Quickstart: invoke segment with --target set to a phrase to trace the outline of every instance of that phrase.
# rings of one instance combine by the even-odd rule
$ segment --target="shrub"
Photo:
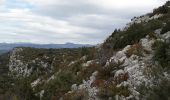
[[[169,10],[167,6],[165,5],[164,5],[160,7],[156,9],[155,8],[152,14],[150,14],[150,17],[157,14],[164,14],[168,13]]]
[[[33,91],[31,86],[30,83],[30,79],[28,78],[22,79],[24,78],[18,78],[20,79],[16,79],[15,84],[13,88],[15,90],[13,90],[16,95],[18,98],[18,99],[23,100],[36,100],[40,98],[38,97],[36,97],[34,91]]]
[[[90,60],[94,59],[94,58],[96,55],[96,49],[93,47],[82,47],[81,50],[81,57],[86,56],[88,58],[86,59],[87,61]]]
[[[160,65],[164,68],[169,67],[170,65],[170,43],[160,42],[159,41],[154,45],[158,46],[154,49],[156,49],[154,55],[153,59],[156,61],[158,61]]]
[[[127,45],[132,44],[139,41],[140,39],[146,35],[146,33],[144,32],[146,32],[143,24],[134,24],[130,26],[127,30],[128,31],[124,31],[122,34],[124,35],[120,36],[120,37],[116,43],[115,48],[122,48],[126,46]]]
[[[148,97],[147,100],[169,100],[170,98],[170,81],[169,81],[165,79],[164,79],[157,85],[159,86],[155,86],[150,89],[150,92]]]
[[[148,79],[151,78],[153,79],[153,85],[148,87],[146,83],[145,85],[145,82],[137,88],[137,90],[140,94],[140,98],[145,98],[145,100],[170,100],[168,99],[170,96],[170,80],[162,74],[164,74],[164,71],[162,67],[161,66],[157,66],[157,65],[152,64],[148,67],[146,67],[145,71],[145,75],[147,75]]]
[[[135,55],[142,56],[142,48],[141,44],[137,43],[133,45],[132,44],[131,48],[128,49],[126,54],[127,56],[128,57],[129,57],[134,54]]]
[[[127,30],[121,31],[115,30],[109,38],[104,42],[103,47],[107,49],[115,50],[124,48],[127,45],[131,45],[135,43],[139,42],[140,39],[144,37],[149,33],[151,33],[155,30],[162,27],[163,23],[162,25],[162,21],[158,20],[152,20],[147,23],[140,23],[138,24],[136,23],[130,26]]]
[[[151,38],[156,39],[157,39],[157,37],[155,33],[152,32],[148,34],[149,36],[149,38],[153,39]]]
[[[84,47],[82,47],[81,50],[81,56],[84,56],[89,54],[90,52],[88,48]]]
[[[18,100],[16,95],[15,94],[12,98],[12,100]]]
[[[98,69],[102,67],[100,64],[92,63],[94,64],[90,64],[89,66],[83,68],[76,77],[76,80],[78,81],[76,81],[78,84],[82,82],[82,80],[87,80],[92,74],[94,72]]]
[[[163,34],[169,31],[170,31],[170,22],[169,20],[163,28],[161,32],[161,34]]]
[[[145,32],[149,33],[150,31],[150,33],[156,30],[157,29],[162,28],[163,24],[163,22],[162,21],[157,19],[158,20],[151,20],[147,23],[146,23],[145,27],[147,31]]]
[[[113,83],[112,83],[99,87],[99,92],[96,94],[103,100],[108,100],[110,96],[111,97],[113,98],[111,99],[114,99],[116,95],[122,95],[126,97],[128,97],[130,95],[130,91],[128,90],[128,86],[122,86],[118,87]]]
[[[82,89],[83,90],[78,90],[71,93],[68,93],[63,96],[63,100],[87,100],[88,98],[87,99],[88,95],[88,92],[86,90]]]
[[[119,62],[117,63],[110,63],[110,65],[105,67],[100,67],[98,70],[98,72],[97,79],[101,79],[108,80],[109,78],[114,76],[114,73],[111,72],[117,69],[121,69],[119,68],[124,66],[120,66],[125,62]]]
[[[75,78],[74,73],[73,75],[71,71],[63,71],[59,73],[58,73],[56,78],[55,79],[50,81],[49,83],[45,85],[45,89],[46,91],[44,95],[44,99],[50,99],[50,98],[55,96],[58,100],[61,96],[62,96],[68,91],[69,91],[72,84],[74,84],[73,82],[75,81],[74,78],[75,80],[74,76]]]

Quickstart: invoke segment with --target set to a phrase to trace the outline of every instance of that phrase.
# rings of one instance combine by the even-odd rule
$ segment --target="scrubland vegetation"
[[[127,59],[132,63],[137,62],[139,63],[142,62],[143,58],[147,56],[151,56],[151,60],[144,62],[144,65],[139,64],[136,66],[144,66],[144,76],[154,80],[152,86],[148,86],[144,83],[138,87],[133,87],[140,93],[139,97],[145,100],[169,100],[170,92],[170,81],[164,77],[169,74],[170,70],[170,44],[168,40],[162,39],[163,35],[170,31],[170,8],[167,6],[170,6],[169,0],[165,5],[158,8],[153,11],[153,13],[147,14],[151,17],[160,14],[164,15],[156,19],[152,19],[148,21],[144,21],[139,23],[133,23],[124,29],[117,29],[98,47],[87,47],[68,49],[40,49],[20,47],[17,47],[22,49],[12,56],[13,51],[2,55],[0,55],[0,71],[2,75],[0,77],[0,99],[5,100],[58,100],[62,98],[62,100],[88,100],[89,95],[87,89],[82,89],[72,90],[72,85],[76,83],[76,86],[83,84],[83,81],[89,81],[94,72],[97,72],[95,79],[91,84],[90,87],[94,87],[98,89],[97,96],[102,100],[114,100],[117,95],[125,97],[129,97],[133,92],[128,88],[133,88],[126,85],[119,85],[124,82],[128,82],[129,78],[129,73],[127,72],[119,74],[115,76],[116,72],[124,69],[127,65],[124,64]],[[121,51],[118,57],[123,55],[121,50],[127,46],[130,45],[126,52],[122,61],[118,61],[117,63],[110,61],[111,57],[120,51]],[[145,38],[155,41],[152,45],[151,51],[145,49],[141,43],[141,39]],[[14,64],[13,68],[18,67],[20,72],[23,71],[23,73],[13,72],[9,72],[9,65],[10,63]],[[28,72],[30,71],[29,75],[23,75],[25,70]],[[155,32],[155,30],[160,30],[160,34]],[[26,69],[19,69],[20,67],[24,67]],[[141,58],[138,60],[134,57],[136,57]],[[22,66],[19,66],[18,62],[22,65]],[[12,61],[8,62],[12,59]]]

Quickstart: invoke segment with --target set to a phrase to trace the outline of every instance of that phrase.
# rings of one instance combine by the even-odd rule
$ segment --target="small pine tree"
[[[163,28],[161,32],[161,34],[163,34],[169,31],[170,31],[170,22],[169,20]]]
[[[159,62],[159,63],[164,69],[166,66],[170,66],[170,43],[158,42],[156,50],[154,56],[154,60]]]

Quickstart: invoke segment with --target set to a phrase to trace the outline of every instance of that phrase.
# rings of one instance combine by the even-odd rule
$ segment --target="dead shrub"
[[[129,57],[134,54],[134,55],[141,56],[142,56],[142,47],[140,43],[136,43],[130,47],[127,51],[126,55],[128,56],[126,57]]]

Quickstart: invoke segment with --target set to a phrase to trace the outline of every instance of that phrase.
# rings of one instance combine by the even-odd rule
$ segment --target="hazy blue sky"
[[[21,42],[44,43],[63,43],[67,42],[80,43],[90,43],[94,44],[102,42],[105,38],[109,36],[115,28],[120,28],[124,26],[128,22],[129,22],[132,17],[141,15],[152,11],[152,9],[159,6],[163,4],[167,0],[0,0],[0,42]]]

